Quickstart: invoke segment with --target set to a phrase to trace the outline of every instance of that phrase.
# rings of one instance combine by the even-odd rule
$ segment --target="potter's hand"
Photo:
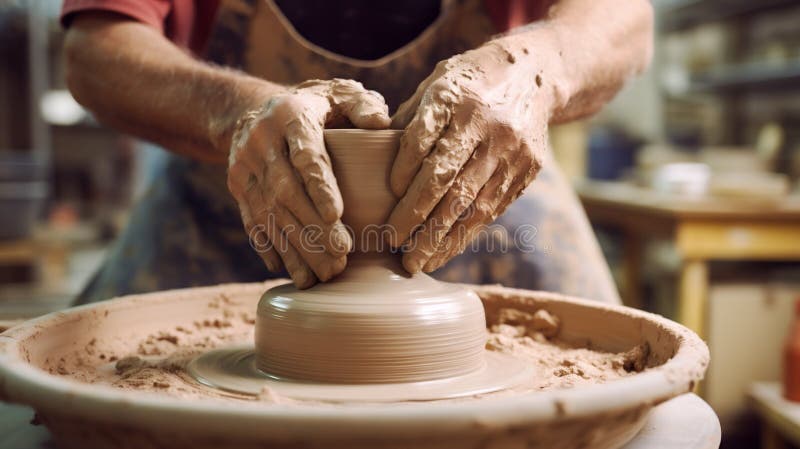
[[[391,187],[400,200],[389,218],[389,225],[396,233],[392,245],[404,244],[403,266],[410,272],[433,271],[462,251],[482,227],[499,216],[535,177],[547,144],[547,126],[551,111],[553,88],[548,86],[545,64],[534,65],[529,61],[524,63],[516,58],[547,58],[551,55],[533,50],[510,50],[503,44],[493,41],[479,48],[439,63],[433,73],[420,86],[412,98],[401,105],[393,119],[392,128],[406,127],[391,174]]]
[[[340,273],[346,265],[346,256],[353,242],[340,220],[343,205],[323,139],[323,130],[327,125],[348,124],[367,129],[386,128],[389,124],[388,109],[380,95],[351,80],[334,79],[329,81],[311,80],[265,100],[262,107],[244,115],[233,137],[229,156],[228,187],[238,202],[243,222],[252,244],[272,272],[285,267],[297,287],[306,289],[320,280],[325,281]]]

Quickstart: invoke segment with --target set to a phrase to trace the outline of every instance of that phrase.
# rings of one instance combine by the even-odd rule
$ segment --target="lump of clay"
[[[502,308],[498,313],[498,323],[502,325],[508,325],[516,327],[524,327],[529,335],[535,333],[539,333],[548,338],[555,337],[558,333],[560,325],[558,318],[543,309],[539,309],[533,314],[515,309],[509,308]]]

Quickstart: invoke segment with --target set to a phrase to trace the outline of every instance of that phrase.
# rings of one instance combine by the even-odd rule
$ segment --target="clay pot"
[[[397,201],[389,188],[389,174],[403,131],[325,130],[325,141],[344,202],[343,223],[352,230],[355,251],[350,254],[346,271],[333,280],[302,291],[288,284],[267,291],[259,303],[256,327],[256,362],[259,369],[273,376],[297,380],[347,384],[419,382],[456,377],[478,371],[484,366],[485,320],[483,308],[476,294],[460,286],[439,282],[422,273],[409,275],[386,243],[386,220]]]

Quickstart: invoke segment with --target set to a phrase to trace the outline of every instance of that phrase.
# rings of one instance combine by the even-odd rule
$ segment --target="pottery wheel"
[[[587,340],[609,365],[630,348],[646,345],[650,348],[645,371],[609,377],[571,384],[566,380],[546,387],[538,379],[560,363],[558,355],[544,371],[532,352],[518,358],[537,372],[518,386],[500,392],[450,400],[393,402],[286,400],[279,394],[249,398],[185,382],[184,356],[199,347],[222,349],[221,343],[248,344],[248,326],[264,291],[283,282],[232,284],[131,296],[59,312],[22,324],[0,335],[0,399],[33,406],[59,447],[123,449],[166,447],[183,449],[332,447],[353,449],[474,448],[477,441],[486,447],[529,447],[533,449],[602,447],[617,448],[632,438],[645,422],[651,407],[692,389],[702,377],[708,362],[708,351],[701,339],[681,325],[642,311],[541,292],[508,289],[497,286],[464,286],[480,295],[489,327],[501,326],[502,310],[511,309],[532,316],[542,309],[559,319],[558,337],[551,342],[533,345],[544,352],[566,343],[564,355],[571,359]],[[117,374],[107,373],[110,356],[121,362],[133,354],[146,357],[155,352],[153,363]],[[179,327],[192,333],[180,333],[179,345],[157,339],[177,335]],[[683,448],[691,446],[686,432],[669,441],[683,441]],[[231,326],[204,325],[230,319]],[[353,385],[337,385],[337,390],[347,393]],[[682,417],[692,411],[681,405]]]

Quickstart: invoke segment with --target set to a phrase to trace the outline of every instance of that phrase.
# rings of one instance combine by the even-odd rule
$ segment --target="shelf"
[[[684,30],[701,24],[725,20],[760,13],[779,8],[791,6],[800,6],[800,2],[796,0],[674,0],[662,2],[663,6],[659,10],[660,21],[659,27],[662,32],[671,32]]]
[[[714,70],[702,74],[692,75],[690,87],[691,92],[704,91],[716,91],[722,93],[744,90],[755,91],[755,90],[764,91],[792,88],[800,90],[800,61],[796,61],[787,64],[771,66],[757,65],[753,64]]]

